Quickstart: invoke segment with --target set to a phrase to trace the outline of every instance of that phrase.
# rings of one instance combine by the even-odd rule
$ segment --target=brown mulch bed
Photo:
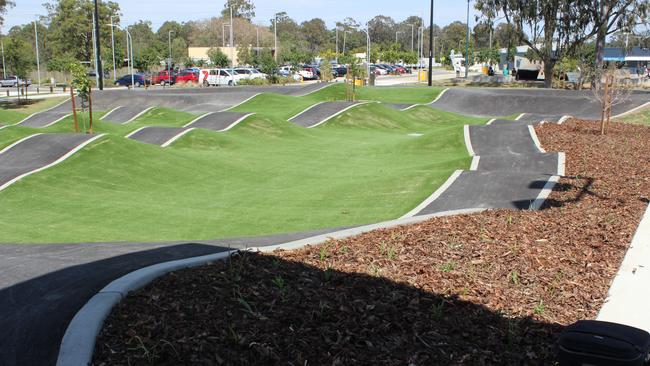
[[[122,301],[110,315],[96,345],[94,365],[421,365],[444,364],[490,365],[553,364],[555,337],[565,324],[596,315],[650,197],[650,127],[614,124],[609,135],[600,137],[596,124],[574,120],[560,126],[549,124],[536,127],[541,141],[547,151],[565,151],[567,156],[567,177],[563,177],[541,212],[494,210],[478,214],[434,219],[417,225],[375,231],[345,240],[333,240],[324,245],[266,255],[249,253],[236,256],[232,261],[176,272],[157,280]]]

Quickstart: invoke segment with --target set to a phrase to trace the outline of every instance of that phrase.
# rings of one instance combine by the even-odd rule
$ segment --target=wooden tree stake
[[[89,110],[89,133],[92,134],[93,128],[93,123],[92,104],[92,89],[89,85],[88,90]]]
[[[72,104],[72,108],[74,124],[74,128],[76,133],[80,132],[79,131],[78,119],[77,117],[75,100],[74,91],[74,87],[70,86],[70,91]]]

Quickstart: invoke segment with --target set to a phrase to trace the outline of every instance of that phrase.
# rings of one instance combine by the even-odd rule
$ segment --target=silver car
[[[14,87],[26,85],[29,86],[32,84],[32,81],[28,79],[26,81],[15,76],[8,76],[5,78],[0,80],[0,86],[3,87]]]

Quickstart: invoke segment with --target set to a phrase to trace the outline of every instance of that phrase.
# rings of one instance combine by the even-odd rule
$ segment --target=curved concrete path
[[[209,112],[197,118],[184,126],[184,127],[188,127],[208,129],[216,131],[225,131],[230,129],[238,124],[248,117],[252,115],[252,113],[226,112]]]
[[[0,191],[6,188],[17,181],[27,176],[55,165],[61,162],[74,153],[96,139],[103,135],[73,134],[36,134],[20,140],[0,151]]]
[[[294,116],[289,119],[289,121],[302,127],[311,128],[320,125],[354,107],[364,104],[365,103],[353,102],[338,101],[336,102],[323,102],[313,105]]]

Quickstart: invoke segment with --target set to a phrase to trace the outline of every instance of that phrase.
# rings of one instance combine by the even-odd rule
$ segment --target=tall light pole
[[[414,50],[414,30],[415,24],[406,24],[410,26],[411,26],[411,52],[415,51]]]
[[[6,71],[5,60],[4,47],[4,43],[2,42],[0,42],[1,50],[2,50],[2,54],[3,72],[3,78],[6,79]]]
[[[96,57],[97,51],[96,53],[97,46],[95,29],[96,21],[95,14],[93,11],[92,18],[92,30],[93,28],[92,37],[93,55],[92,59],[94,64],[95,76],[96,85],[99,85],[99,70]]]
[[[96,69],[96,74],[99,75],[98,80],[98,86],[99,90],[103,90],[103,69],[101,59],[100,31],[99,23],[99,19],[98,0],[94,0],[94,16],[95,20],[94,29],[94,33],[96,45],[95,49],[96,55],[95,54],[97,68]]]
[[[230,24],[224,23],[222,23],[222,47],[224,47],[226,46],[225,39],[225,29],[226,27],[230,27]]]
[[[342,52],[345,56],[346,48],[346,36],[348,32],[349,34],[349,31],[348,30],[344,30],[343,39],[343,52]]]
[[[41,83],[40,62],[39,51],[38,30],[37,22],[35,19],[34,24],[35,36],[36,56],[37,69],[38,77],[38,81],[39,87]]]
[[[398,34],[402,34],[404,32],[400,31],[396,31],[395,34],[395,43],[398,43]]]
[[[336,62],[338,63],[339,44],[339,42],[338,31],[339,31],[338,24],[335,29],[336,36],[335,37],[336,40],[335,43],[336,44],[335,49]]]
[[[132,83],[131,85],[133,88],[134,84],[133,62],[133,59],[132,61],[133,55],[133,43],[132,38],[128,29],[128,27],[124,28],[123,28],[118,25],[114,24],[110,24],[111,27],[115,27],[119,29],[121,29],[125,31],[127,36],[127,49],[128,67],[131,78]]]
[[[168,76],[167,74],[168,79],[168,83],[171,87],[171,69],[172,57],[171,38],[171,33],[175,32],[173,30],[169,30],[168,33],[168,40],[169,54],[169,58],[167,64]]]
[[[467,22],[466,43],[466,47],[465,68],[465,79],[469,78],[468,77],[469,61],[469,41],[470,35],[469,22],[470,0],[467,0]]]
[[[361,30],[366,33],[367,43],[366,55],[367,71],[368,78],[370,78],[370,52],[371,48],[370,43],[369,26],[367,22],[366,24],[366,28],[364,29],[362,28]]]
[[[277,64],[278,56],[278,51],[277,32],[277,20],[278,22],[277,15],[279,14],[275,13],[274,22],[274,60]]]
[[[234,43],[233,36],[234,38],[233,31],[233,9],[231,5],[230,7],[230,56],[231,54],[230,62],[230,66],[233,67],[234,65],[234,53],[233,51],[234,47]]]
[[[428,86],[432,86],[432,78],[433,56],[433,27],[434,5],[434,0],[431,0],[430,14],[429,45],[429,59],[428,82]]]
[[[111,16],[111,46],[112,50],[113,70],[113,76],[114,76],[113,80],[114,82],[117,80],[116,75],[116,67],[115,52],[114,37],[114,33],[113,20],[113,16]]]

